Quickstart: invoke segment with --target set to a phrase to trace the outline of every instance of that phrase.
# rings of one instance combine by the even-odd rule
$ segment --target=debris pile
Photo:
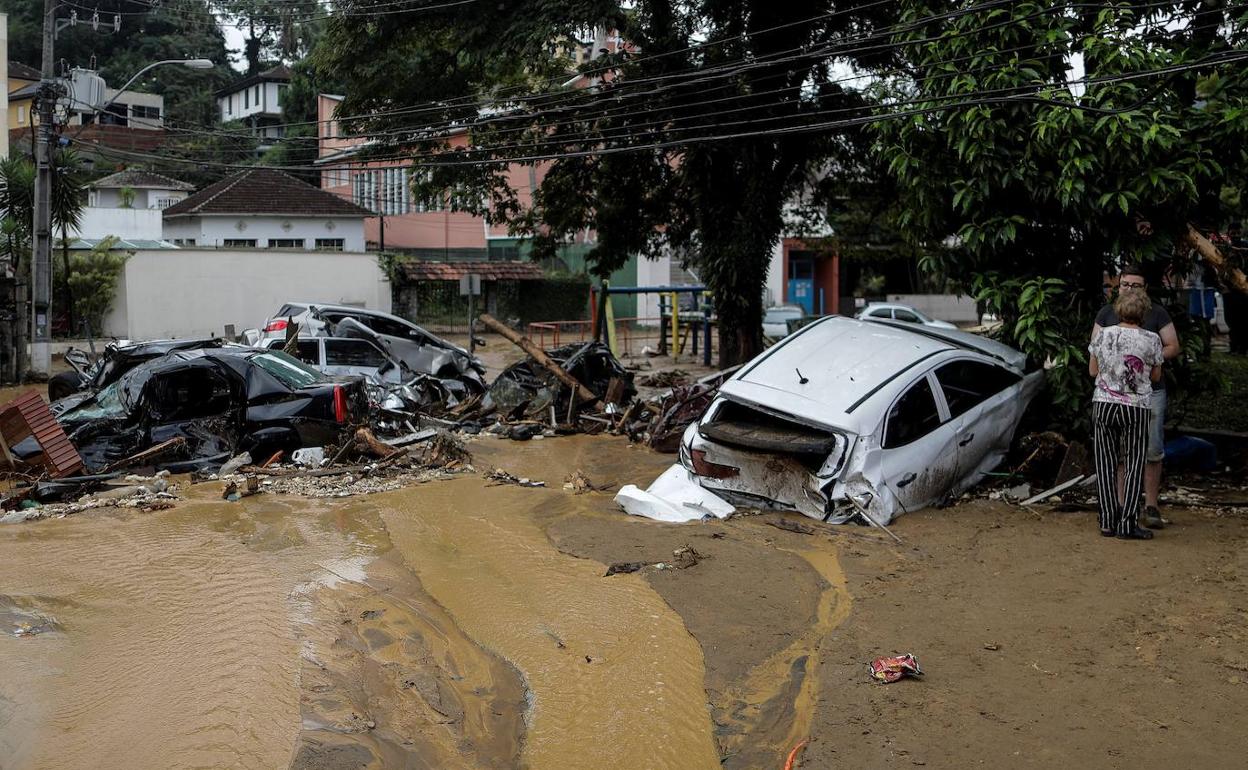
[[[60,518],[85,511],[104,508],[121,508],[136,509],[147,512],[170,509],[178,498],[178,486],[170,483],[168,471],[152,476],[133,475],[103,480],[98,477],[66,478],[51,482],[38,483],[11,493],[3,502],[6,513],[0,514],[0,525],[49,518]]]

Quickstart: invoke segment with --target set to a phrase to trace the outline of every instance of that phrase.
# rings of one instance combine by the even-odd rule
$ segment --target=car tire
[[[76,372],[63,372],[53,375],[48,382],[48,398],[51,403],[60,399],[78,392],[81,388],[81,376]]]

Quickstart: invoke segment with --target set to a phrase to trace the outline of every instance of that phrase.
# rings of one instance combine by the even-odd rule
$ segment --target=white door
[[[1012,430],[1026,402],[1019,393],[1023,377],[1001,366],[971,359],[959,359],[940,365],[934,373],[955,428],[958,459],[958,476],[963,481],[954,492],[959,493],[977,481],[982,473],[989,471],[1003,459],[1012,439]]]
[[[891,406],[886,416],[880,454],[883,479],[905,512],[912,512],[939,501],[957,479],[958,465],[955,425],[949,419],[946,407],[939,395],[939,387],[932,373],[928,372],[915,381]]]

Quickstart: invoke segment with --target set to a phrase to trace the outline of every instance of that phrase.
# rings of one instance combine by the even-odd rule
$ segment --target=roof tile
[[[372,216],[369,211],[337,195],[325,191],[282,172],[269,169],[253,169],[239,172],[204,188],[198,192],[164,210],[164,217],[211,214],[276,214],[295,217],[338,216],[357,217]]]

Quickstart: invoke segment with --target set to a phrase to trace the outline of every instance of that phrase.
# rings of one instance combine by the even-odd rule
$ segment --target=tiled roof
[[[239,92],[254,85],[264,82],[289,82],[293,76],[292,70],[284,64],[279,64],[273,68],[245,78],[216,91],[214,95],[220,97]]]
[[[269,169],[256,169],[242,171],[215,183],[164,210],[164,217],[222,214],[276,214],[295,217],[341,216],[354,217],[366,217],[372,215],[369,211],[337,195],[325,191],[282,172]]]
[[[38,69],[16,61],[8,61],[8,74],[10,78],[38,81],[41,80],[41,73]]]
[[[457,281],[463,276],[474,273],[480,275],[482,281],[514,280],[538,280],[544,277],[541,267],[532,263],[512,261],[475,261],[435,262],[419,260],[410,260],[401,263],[403,277],[409,282],[428,281]]]
[[[158,173],[136,169],[128,169],[103,177],[90,185],[97,189],[123,188],[128,187],[138,189],[162,189],[191,191],[195,189],[193,184],[180,181]]]

